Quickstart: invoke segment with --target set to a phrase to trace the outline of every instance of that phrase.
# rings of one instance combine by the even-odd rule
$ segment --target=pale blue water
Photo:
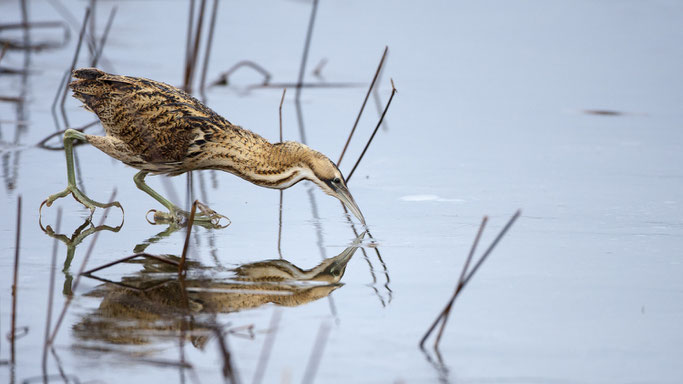
[[[365,244],[372,270],[359,251],[349,263],[341,286],[328,297],[295,307],[280,307],[282,317],[263,382],[301,382],[321,323],[331,327],[316,376],[318,382],[485,382],[676,383],[683,380],[683,333],[680,326],[683,319],[683,194],[682,67],[683,5],[674,1],[633,2],[594,1],[372,2],[320,2],[305,80],[320,81],[310,73],[323,57],[328,60],[322,71],[325,81],[363,83],[360,87],[303,89],[302,104],[308,144],[337,160],[385,45],[391,48],[378,91],[383,104],[389,97],[391,76],[399,89],[387,116],[388,131],[381,129],[349,185],[368,222],[388,271],[390,283],[368,240]],[[24,128],[15,145],[14,104],[0,103],[2,180],[0,237],[0,360],[8,359],[14,241],[16,196],[24,196],[17,325],[28,327],[28,334],[16,342],[17,362],[14,371],[0,365],[1,381],[20,382],[39,375],[53,240],[38,227],[38,206],[43,199],[65,187],[64,154],[35,148],[36,142],[55,130],[50,107],[62,74],[69,66],[78,32],[75,25],[68,47],[31,54]],[[222,359],[215,336],[201,348],[180,342],[174,330],[145,345],[116,345],[104,340],[83,340],[73,328],[100,308],[103,298],[92,294],[101,282],[83,278],[54,344],[59,362],[50,354],[47,371],[54,376],[60,369],[84,382],[214,382],[221,379]],[[274,82],[296,82],[311,3],[280,0],[261,4],[221,2],[208,78],[212,80],[240,60],[254,60],[270,70]],[[120,7],[104,52],[103,70],[181,84],[185,42],[187,3],[147,1],[143,2],[97,2],[97,27],[100,34],[113,3]],[[197,230],[190,257],[207,267],[226,267],[278,257],[278,192],[253,186],[229,174],[217,174],[215,189],[208,171],[204,176],[210,206],[232,218],[231,227],[218,231]],[[342,251],[354,238],[338,202],[303,182],[284,193],[282,255],[298,267],[309,268]],[[115,187],[126,211],[125,222],[119,233],[101,232],[87,267],[95,267],[133,253],[135,246],[165,229],[146,223],[144,213],[158,205],[133,186],[133,171],[91,147],[78,147],[78,156],[87,193],[105,201]],[[457,301],[440,347],[447,373],[438,372],[416,345],[451,293],[482,215],[489,214],[490,224],[481,243],[486,245],[518,207],[524,213]],[[208,105],[234,122],[277,142],[280,89],[243,90],[261,78],[247,69],[234,76],[234,87],[209,89]],[[275,305],[269,304],[259,308],[217,315],[216,321],[235,327],[254,325],[255,338],[226,337],[240,382],[252,382]],[[341,169],[348,174],[378,118],[372,97]],[[69,198],[55,204],[64,208],[62,231],[71,234],[88,214]],[[299,140],[293,88],[288,90],[283,110],[285,139]],[[182,230],[146,248],[149,253],[179,255],[185,237]],[[58,246],[54,320],[63,303],[65,245]],[[31,20],[60,20],[49,2],[30,2]],[[0,97],[20,94],[21,76],[0,75]],[[66,105],[73,125],[86,124],[94,119],[70,97]],[[0,23],[20,21],[18,3],[0,2]],[[116,281],[138,275],[143,266],[135,264],[102,273]],[[93,236],[78,246],[69,273],[75,276]],[[9,51],[0,65],[21,68],[23,53]],[[182,354],[193,370],[153,364],[149,360],[178,361]],[[172,179],[180,203],[185,201],[186,178]],[[85,2],[66,4],[80,21]],[[617,117],[583,113],[595,109],[621,112]],[[54,226],[57,208],[50,207],[43,218]],[[56,39],[60,35],[36,31],[35,39]],[[150,186],[166,191],[159,177],[149,177]],[[106,223],[117,226],[121,215],[113,211]],[[0,38],[19,35],[0,31]]]

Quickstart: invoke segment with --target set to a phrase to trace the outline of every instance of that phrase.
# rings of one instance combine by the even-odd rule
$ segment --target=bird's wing
[[[147,79],[109,74],[94,68],[74,70],[75,81],[69,84],[76,98],[82,101],[88,109],[96,113],[100,119],[108,135],[112,136],[127,144],[132,152],[138,154],[146,161],[152,163],[168,163],[181,162],[186,155],[189,147],[196,136],[200,133],[207,133],[236,129],[231,123],[182,90],[167,84]]]

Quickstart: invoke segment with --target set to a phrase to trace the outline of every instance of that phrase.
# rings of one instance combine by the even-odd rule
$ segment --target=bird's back
[[[119,149],[100,149],[134,167],[152,172],[167,173],[181,173],[183,161],[187,159],[188,152],[198,139],[205,140],[216,134],[228,134],[243,135],[242,129],[233,125],[227,120],[182,90],[167,84],[143,78],[109,74],[95,68],[84,68],[74,71],[75,80],[69,84],[75,97],[83,102],[87,108],[98,115],[108,136],[121,144]],[[175,164],[179,168],[174,170],[161,164]]]

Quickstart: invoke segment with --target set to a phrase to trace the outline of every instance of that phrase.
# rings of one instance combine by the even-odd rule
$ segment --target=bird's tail
[[[94,80],[106,75],[106,73],[96,68],[81,68],[73,71],[73,77],[78,79],[89,80]]]

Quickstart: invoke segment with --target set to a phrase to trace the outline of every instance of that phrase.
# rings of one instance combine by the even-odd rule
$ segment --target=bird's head
[[[338,198],[344,205],[351,212],[360,220],[362,224],[365,224],[365,220],[360,210],[349,191],[344,178],[337,166],[326,156],[318,152],[311,150],[311,155],[307,164],[311,172],[305,177],[317,185],[327,194]]]

